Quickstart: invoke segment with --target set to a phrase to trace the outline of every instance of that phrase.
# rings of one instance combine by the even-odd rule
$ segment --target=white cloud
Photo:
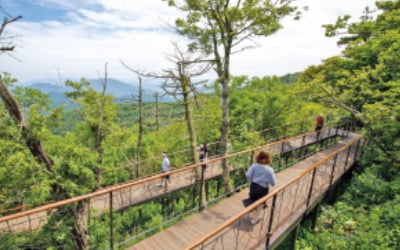
[[[0,59],[0,70],[9,72],[22,81],[52,77],[57,78],[56,68],[60,70],[63,78],[97,77],[97,70],[103,69],[104,62],[109,62],[109,72],[111,77],[124,80],[135,79],[131,73],[122,67],[118,60],[122,59],[134,67],[155,71],[159,70],[167,65],[164,55],[172,50],[169,42],[184,39],[174,34],[165,31],[167,22],[172,23],[175,18],[181,14],[168,7],[166,3],[159,0],[136,0],[132,1],[120,0],[91,0],[82,5],[82,1],[52,0],[40,0],[42,4],[53,5],[67,9],[70,21],[64,23],[57,21],[35,22],[19,22],[10,27],[10,31],[20,35],[19,44],[23,46],[18,48],[14,55],[22,61],[17,61],[10,57],[2,55]],[[284,20],[285,28],[270,37],[259,39],[260,47],[234,56],[232,62],[232,74],[262,75],[281,74],[302,70],[311,64],[319,64],[322,59],[339,53],[340,49],[336,45],[336,39],[325,38],[321,25],[335,22],[337,16],[349,13],[358,17],[365,6],[373,6],[373,0],[346,1],[342,0],[331,1],[327,0],[312,1],[300,0],[299,4],[309,6],[309,10],[300,21]],[[101,6],[102,11],[89,6]]]

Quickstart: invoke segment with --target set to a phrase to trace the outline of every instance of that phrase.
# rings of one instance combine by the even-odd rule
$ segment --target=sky
[[[129,82],[135,81],[135,75],[120,64],[121,59],[133,68],[156,72],[171,65],[166,59],[166,55],[172,51],[172,42],[186,43],[185,39],[174,33],[171,26],[176,18],[183,15],[160,0],[0,0],[0,15],[23,16],[21,20],[8,26],[5,34],[15,36],[14,42],[17,46],[13,54],[1,54],[0,59],[0,71],[9,72],[21,82],[27,82],[45,79],[60,79],[97,78],[104,70],[104,65],[107,61],[109,77]],[[356,22],[367,5],[374,10],[374,0],[296,0],[295,5],[308,6],[308,10],[298,22],[289,17],[283,20],[283,28],[273,35],[257,39],[258,47],[232,56],[231,74],[236,75],[263,76],[268,75],[281,75],[306,69],[309,65],[320,64],[324,58],[340,54],[341,48],[336,45],[337,38],[325,38],[322,25],[336,22],[338,15],[351,14]],[[209,74],[206,78],[215,78],[215,74]]]

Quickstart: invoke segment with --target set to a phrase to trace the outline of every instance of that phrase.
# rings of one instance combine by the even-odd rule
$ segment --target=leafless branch
[[[7,25],[12,23],[15,22],[21,18],[22,18],[22,16],[18,16],[10,19],[6,18],[5,17],[2,24],[0,27],[0,37],[4,36],[3,35],[3,33]],[[14,50],[15,49],[15,45],[14,45],[10,42],[9,44],[1,46],[0,49],[1,52],[9,52]],[[2,38],[8,40],[13,38],[13,36],[10,37]]]

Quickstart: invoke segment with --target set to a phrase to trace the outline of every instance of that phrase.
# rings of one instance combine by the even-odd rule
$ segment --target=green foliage
[[[363,120],[366,126],[368,134],[378,148],[398,166],[400,159],[392,145],[396,145],[398,130],[392,128],[389,132],[384,128],[383,123],[395,125],[399,121],[400,93],[400,77],[398,65],[400,65],[400,52],[399,39],[400,21],[397,17],[400,12],[397,1],[381,2],[377,7],[385,11],[377,17],[376,21],[371,21],[351,24],[348,28],[350,34],[355,34],[360,36],[347,44],[343,52],[344,57],[333,57],[326,60],[324,64],[310,67],[301,75],[301,81],[306,92],[312,93],[313,100],[325,102],[341,103],[347,106],[347,110],[352,109],[359,111],[358,118]],[[367,37],[363,36],[364,29],[366,24],[373,26],[372,35]]]
[[[356,174],[346,186],[345,191],[337,203],[333,206],[323,206],[321,215],[318,219],[315,231],[308,228],[302,228],[300,236],[297,242],[297,246],[301,249],[340,249],[344,248],[355,249],[398,249],[400,246],[400,196],[398,195],[400,190],[400,175],[396,167],[381,155],[376,148],[369,146],[365,151],[359,167],[355,170]]]
[[[400,143],[399,139],[400,131],[399,123],[400,119],[400,89],[399,60],[400,0],[376,2],[377,6],[383,12],[374,20],[365,21],[365,16],[362,22],[348,25],[343,23],[327,26],[327,32],[333,32],[338,28],[346,28],[349,35],[341,38],[339,43],[346,44],[342,57],[335,57],[327,59],[322,65],[309,67],[302,75],[301,80],[305,91],[311,93],[314,100],[332,102],[347,106],[347,110],[354,109],[360,112],[352,112],[364,122],[366,138],[369,142],[368,147],[364,148],[364,154],[360,162],[360,167],[338,202],[333,207],[325,206],[319,219],[315,230],[303,229],[300,238],[297,242],[300,249],[400,249],[400,177],[399,171],[400,163]]]
[[[280,20],[291,13],[295,12],[297,8],[290,5],[290,1],[280,1],[279,4],[274,4],[273,1],[260,1],[246,0],[239,4],[223,0],[212,1],[208,0],[195,1],[191,0],[186,0],[182,1],[168,1],[169,5],[175,7],[180,10],[187,12],[186,18],[177,19],[175,23],[179,33],[186,36],[193,41],[189,47],[194,50],[199,49],[208,53],[216,52],[216,45],[224,45],[226,48],[231,46],[234,47],[248,38],[254,36],[266,36],[275,32],[281,28]],[[300,13],[296,12],[297,17]]]
[[[111,132],[114,127],[114,122],[116,114],[116,107],[113,102],[114,98],[113,96],[105,95],[104,96],[90,87],[90,83],[83,78],[80,82],[66,81],[66,86],[72,87],[73,91],[67,93],[67,96],[76,100],[81,107],[80,110],[84,121],[79,131],[86,131],[80,135],[84,142],[91,142],[92,145],[88,144],[89,147],[95,148],[93,139],[95,131],[99,131],[100,138],[104,138]]]
[[[250,79],[246,77],[238,77],[233,79],[232,79],[230,104],[231,116],[231,124],[235,129],[247,131],[250,130],[258,130],[280,124],[284,122],[286,115],[292,111],[292,101],[290,101],[291,96],[287,94],[290,89],[290,87],[281,83],[278,77],[274,77],[254,78]]]

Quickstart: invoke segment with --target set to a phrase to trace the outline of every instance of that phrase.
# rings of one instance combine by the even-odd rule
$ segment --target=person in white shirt
[[[163,174],[164,173],[166,173],[170,171],[170,162],[168,158],[166,153],[164,152],[162,155],[163,160],[162,161],[162,166],[161,166]],[[167,176],[163,176],[161,185],[164,186],[164,190],[167,191],[168,184],[171,184],[170,177],[170,175],[165,175]]]
[[[256,163],[252,164],[246,173],[246,176],[251,183],[250,185],[249,200],[246,205],[248,206],[268,194],[270,185],[273,186],[276,184],[276,179],[273,168],[270,166],[272,163],[271,156],[269,153],[261,151],[256,158]],[[252,225],[257,223],[258,219],[252,219],[251,221]],[[257,214],[258,209],[255,210],[254,214]]]

